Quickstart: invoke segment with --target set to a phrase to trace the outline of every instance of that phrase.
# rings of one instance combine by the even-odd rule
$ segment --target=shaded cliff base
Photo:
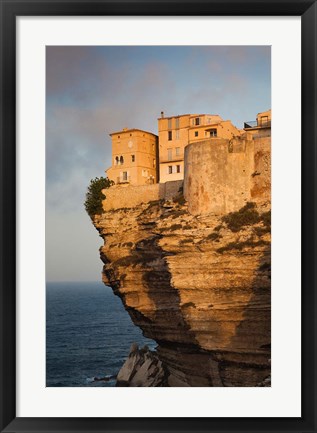
[[[163,387],[168,386],[168,373],[159,358],[156,352],[152,351],[146,346],[140,349],[139,349],[137,344],[132,344],[129,355],[127,359],[117,375],[117,382],[116,386],[121,387]]]
[[[171,369],[171,364],[165,365],[161,360],[158,353],[150,350],[147,346],[139,349],[138,345],[135,342],[131,347],[129,355],[127,359],[117,375],[116,387],[171,387],[206,386],[206,377],[208,377],[208,372],[204,371],[203,365],[206,366],[206,360],[202,360],[200,355],[195,354],[189,357],[189,369],[187,375],[183,373],[180,378],[179,370]],[[253,386],[260,387],[271,387],[271,376],[265,371],[265,378],[260,382]],[[202,368],[200,376],[190,376],[193,371],[197,371],[197,364],[202,361],[205,361],[201,364]],[[208,366],[212,369],[217,368],[216,364],[210,358]],[[242,386],[245,386],[245,374],[241,375]],[[223,386],[221,381],[217,381],[213,386]],[[190,363],[194,364],[190,369]],[[184,356],[182,353],[182,361]]]

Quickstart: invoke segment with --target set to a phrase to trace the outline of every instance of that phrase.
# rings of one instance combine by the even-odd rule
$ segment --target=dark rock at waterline
[[[146,345],[141,350],[136,343],[133,343],[130,349],[130,352],[128,358],[118,373],[116,386],[121,387],[158,387],[167,386],[167,373],[158,357],[157,353],[154,351],[150,351]]]

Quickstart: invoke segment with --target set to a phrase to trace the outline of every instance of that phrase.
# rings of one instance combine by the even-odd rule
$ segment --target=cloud
[[[270,47],[264,47],[95,47],[53,47],[46,47],[46,184],[47,224],[50,235],[47,239],[47,247],[50,253],[50,278],[60,279],[67,274],[71,278],[62,261],[68,262],[67,254],[63,254],[62,243],[78,245],[78,236],[83,238],[81,253],[72,268],[75,273],[76,266],[83,267],[85,244],[91,233],[90,223],[85,214],[83,204],[90,179],[105,175],[104,170],[111,165],[111,139],[108,134],[124,127],[135,127],[157,133],[157,120],[162,110],[168,115],[197,112],[219,114],[226,119],[231,119],[236,126],[242,127],[243,121],[255,118],[257,112],[270,107]],[[53,263],[55,254],[60,254],[59,264],[63,270],[59,276],[58,266]],[[55,243],[54,238],[59,238],[59,244]]]

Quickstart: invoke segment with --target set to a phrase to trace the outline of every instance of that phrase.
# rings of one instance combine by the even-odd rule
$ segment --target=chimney
[[[161,118],[164,118],[164,113],[165,112],[161,111]]]

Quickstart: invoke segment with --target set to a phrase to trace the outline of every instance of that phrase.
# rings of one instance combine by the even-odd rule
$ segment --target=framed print
[[[1,334],[1,432],[40,431],[142,431],[315,432],[316,362],[315,198],[316,168],[316,3],[299,1],[271,2],[127,2],[39,2],[1,0],[1,8]]]

